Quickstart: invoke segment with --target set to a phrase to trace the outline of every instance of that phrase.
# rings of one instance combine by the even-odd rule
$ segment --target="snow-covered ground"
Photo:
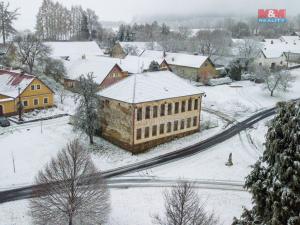
[[[149,176],[171,178],[204,179],[214,180],[237,181],[243,182],[244,178],[251,170],[250,166],[254,164],[260,155],[260,152],[251,145],[247,140],[246,133],[242,132],[240,135],[236,136],[229,140],[206,151],[199,153],[196,155],[168,164],[153,168],[148,170],[135,173],[135,176],[145,175],[146,172]],[[232,153],[233,162],[234,166],[230,167],[225,166],[230,153]]]
[[[0,189],[4,189],[32,183],[35,175],[59,150],[65,146],[68,141],[79,136],[84,143],[88,140],[83,136],[74,132],[68,122],[68,116],[58,119],[21,125],[14,125],[10,128],[0,129]],[[266,125],[270,118],[253,125],[253,128],[238,135],[225,142],[197,155],[138,173],[130,174],[130,176],[150,176],[162,178],[208,179],[213,180],[226,180],[243,182],[244,178],[251,170],[250,166],[262,155],[264,139],[267,129]],[[274,106],[277,101],[300,98],[300,69],[291,71],[296,77],[295,82],[289,92],[278,94],[274,97],[270,97],[268,92],[263,89],[263,84],[255,84],[249,81],[234,82],[230,85],[224,85],[213,87],[199,86],[207,95],[203,100],[203,105],[208,108],[222,112],[239,120],[248,116],[257,111]],[[161,212],[163,205],[161,192],[163,188],[140,188],[112,189],[111,195],[112,201],[112,210],[109,225],[144,225],[151,224],[151,214]],[[96,138],[97,147],[101,150],[94,149],[93,159],[98,168],[105,170],[139,161],[175,150],[182,147],[195,143],[219,132],[223,129],[226,123],[213,114],[203,113],[202,124],[210,120],[219,126],[214,128],[159,146],[144,154],[138,155],[133,155],[107,142],[100,138]],[[240,214],[242,205],[250,206],[250,197],[248,193],[239,191],[227,191],[199,189],[199,193],[207,203],[208,210],[214,210],[225,224],[230,224],[232,217]],[[27,200],[0,205],[0,225],[21,224],[30,225],[30,219],[27,214]],[[64,106],[59,104],[58,109],[71,114],[75,111],[73,100],[70,95]],[[233,156],[233,167],[226,167],[225,164],[231,152]]]
[[[247,81],[243,81],[235,82],[229,85],[222,85],[213,87],[205,86],[198,87],[206,93],[206,97],[202,100],[205,107],[214,109],[239,119],[246,117],[250,114],[268,107],[273,107],[278,101],[282,101],[296,98],[300,98],[300,69],[291,70],[291,71],[292,75],[295,76],[295,81],[290,89],[286,92],[275,92],[275,96],[271,97],[269,92],[264,88],[264,84],[257,84],[253,82]]]
[[[85,136],[73,131],[72,127],[69,123],[69,117],[65,117],[56,119],[20,125],[16,125],[6,128],[0,128],[0,140],[1,146],[5,146],[5,151],[0,151],[0,189],[10,188],[24,185],[28,185],[32,183],[37,172],[71,140],[79,136],[83,143],[87,143],[87,138],[81,138]],[[205,139],[215,134],[220,131],[225,127],[226,123],[214,115],[203,112],[201,117],[202,123],[210,123],[214,128],[208,129],[180,139],[158,146],[143,154],[138,155],[134,155],[110,143],[99,137],[95,138],[96,145],[93,149],[93,159],[95,163],[100,170],[106,170],[147,159],[162,154],[182,148]]]
[[[107,225],[152,225],[152,216],[163,212],[163,199],[162,192],[167,189],[161,188],[130,188],[128,189],[111,189],[111,206],[112,210]],[[249,207],[251,205],[250,196],[247,192],[242,192],[215,190],[197,189],[198,193],[205,204],[208,211],[213,212],[218,215],[221,223],[219,224],[231,224],[233,216],[239,216],[242,210],[242,206],[246,206]],[[31,219],[28,212],[28,207],[29,203],[26,199],[21,201],[7,203],[0,205],[0,225],[31,225]]]

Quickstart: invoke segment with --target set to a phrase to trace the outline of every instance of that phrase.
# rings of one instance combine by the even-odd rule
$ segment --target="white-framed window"
[[[39,103],[38,99],[34,99],[33,103],[34,105],[35,106],[39,104]]]
[[[31,90],[35,90],[35,85],[31,85]]]
[[[48,98],[49,97],[45,97],[43,100],[44,105],[45,104],[48,104],[49,103]]]
[[[36,84],[36,89],[39,90],[41,89],[41,87],[39,83],[37,86]]]
[[[24,100],[23,102],[23,106],[26,107],[28,107],[28,100]]]

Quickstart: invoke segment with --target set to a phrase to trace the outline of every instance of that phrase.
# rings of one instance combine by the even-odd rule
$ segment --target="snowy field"
[[[163,199],[162,192],[167,189],[161,188],[130,188],[128,189],[111,189],[111,206],[112,210],[107,225],[152,225],[152,215],[163,213]],[[250,207],[251,203],[250,195],[246,192],[198,189],[198,193],[201,197],[202,201],[206,204],[207,210],[214,213],[219,216],[221,224],[227,225],[231,224],[233,216],[239,216],[242,210],[242,206]],[[28,213],[28,200],[23,200],[21,201],[13,202],[0,205],[0,225],[31,225],[31,219]]]
[[[275,92],[275,96],[271,97],[269,92],[264,88],[264,84],[256,84],[253,82],[247,81],[243,81],[235,82],[229,85],[222,85],[213,87],[207,86],[198,87],[206,93],[206,97],[204,98],[203,103],[206,108],[211,108],[220,111],[233,117],[239,119],[246,117],[250,114],[263,109],[267,108],[272,107],[279,101],[283,101],[300,97],[300,69],[296,69],[291,71],[292,75],[295,77],[295,81],[290,89],[286,92]]]
[[[68,116],[58,119],[21,125],[14,125],[8,128],[0,128],[0,190],[31,184],[38,171],[69,141],[80,136],[83,143],[87,143],[87,139],[83,136],[74,132],[68,122]],[[244,178],[251,170],[250,166],[262,155],[265,135],[267,131],[267,125],[270,117],[255,125],[250,129],[206,151],[185,159],[174,162],[144,171],[127,175],[139,177],[150,176],[161,178],[176,178],[230,181],[244,182]],[[231,84],[212,87],[198,87],[205,92],[206,96],[203,100],[203,105],[207,108],[219,111],[235,119],[240,120],[262,109],[274,106],[277,101],[300,98],[300,69],[291,72],[296,76],[296,80],[289,92],[285,93],[275,94],[275,97],[270,97],[268,92],[263,89],[263,85],[247,81],[236,82]],[[146,225],[151,224],[151,214],[161,211],[163,205],[161,193],[164,188],[141,188],[118,189],[111,189],[112,209],[109,225]],[[159,146],[144,154],[138,155],[133,155],[107,142],[100,138],[96,138],[97,147],[94,148],[93,160],[99,169],[105,170],[133,163],[175,150],[200,141],[209,137],[223,130],[227,123],[215,115],[204,112],[202,116],[202,124],[209,121],[213,124],[217,124],[217,127]],[[206,201],[208,209],[216,212],[225,224],[230,224],[233,216],[240,214],[242,205],[250,206],[250,197],[248,193],[239,191],[230,191],[199,189],[199,193]],[[27,200],[0,205],[0,225],[19,224],[30,225],[30,219],[27,214]],[[70,94],[65,105],[58,104],[57,111],[72,114],[74,110],[74,103]],[[233,167],[226,167],[225,164],[231,152],[233,156]]]
[[[27,185],[33,183],[34,177],[41,168],[53,157],[70,141],[75,138],[81,137],[82,142],[88,147],[88,138],[82,139],[84,135],[74,132],[69,122],[69,117],[64,117],[56,119],[28,124],[16,125],[0,130],[0,140],[1,146],[5,146],[6,151],[0,151],[0,190]],[[204,112],[201,118],[203,123],[208,121],[216,127],[211,129],[205,130],[183,138],[158,146],[143,154],[138,155],[134,155],[98,137],[95,138],[96,145],[93,149],[93,159],[97,167],[101,170],[106,170],[136,162],[150,158],[173,151],[205,139],[215,134],[223,129],[226,124],[216,116],[208,114]]]

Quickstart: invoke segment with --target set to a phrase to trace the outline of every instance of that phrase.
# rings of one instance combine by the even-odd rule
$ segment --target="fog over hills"
[[[185,23],[191,25],[190,21],[197,20],[209,21],[214,20],[220,16],[240,17],[249,16],[256,17],[258,8],[285,8],[289,17],[297,14],[300,7],[300,0],[250,0],[212,0],[208,1],[200,0],[132,0],[84,0],[57,0],[67,7],[71,7],[71,5],[80,5],[84,8],[90,8],[96,11],[101,21],[112,21],[139,22],[152,21],[156,20],[161,21],[165,21],[171,24]],[[12,7],[20,8],[20,18],[17,22],[16,25],[18,29],[33,29],[36,23],[35,18],[39,8],[42,4],[42,0],[30,0],[30,4],[24,0],[9,0]]]

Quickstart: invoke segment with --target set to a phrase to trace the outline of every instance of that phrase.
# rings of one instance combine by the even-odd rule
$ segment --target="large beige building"
[[[197,132],[200,127],[200,122],[201,102],[202,94],[200,90],[181,78],[169,71],[161,71],[157,72],[149,72],[130,76],[107,88],[99,92],[101,103],[100,115],[101,127],[101,136],[115,144],[134,153],[139,153],[157,145],[173,139]]]

